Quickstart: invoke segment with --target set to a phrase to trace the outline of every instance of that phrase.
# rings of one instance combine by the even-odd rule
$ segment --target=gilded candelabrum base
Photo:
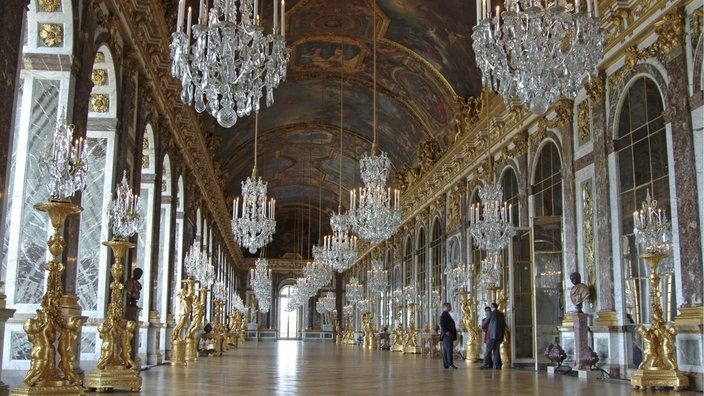
[[[479,358],[479,347],[478,340],[476,339],[472,339],[468,341],[467,341],[465,345],[466,359],[470,361],[473,361]]]
[[[500,344],[500,354],[502,361],[502,365],[505,367],[511,367],[511,345],[509,341],[505,340]]]
[[[185,360],[186,362],[193,361],[197,361],[198,349],[198,344],[196,340],[192,338],[187,338],[185,342],[186,346],[185,353]]]
[[[171,366],[186,366],[185,353],[185,341],[180,339],[172,340],[171,360],[170,363]]]
[[[634,389],[642,389],[652,387],[672,387],[676,391],[684,390],[688,387],[689,383],[688,377],[678,370],[659,368],[651,368],[638,369],[631,378],[631,383]]]
[[[138,372],[134,370],[128,369],[121,365],[109,366],[102,370],[95,370],[90,372],[83,380],[83,386],[89,390],[94,390],[98,392],[103,392],[110,389],[129,389],[133,392],[140,391],[142,384],[142,379]]]
[[[11,395],[26,395],[39,396],[62,395],[85,395],[84,388],[76,385],[68,385],[57,384],[53,385],[45,385],[47,386],[38,385],[30,387],[21,387],[15,388],[11,391]]]

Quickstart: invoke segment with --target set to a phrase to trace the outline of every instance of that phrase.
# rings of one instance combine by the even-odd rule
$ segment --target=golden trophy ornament
[[[185,353],[185,341],[182,337],[182,333],[188,321],[192,308],[192,302],[195,295],[194,287],[196,280],[189,278],[181,282],[187,286],[179,291],[178,295],[180,298],[180,313],[175,326],[172,331],[172,353],[170,365],[174,366],[186,366]]]
[[[30,358],[30,367],[23,381],[26,386],[16,388],[12,390],[11,395],[84,395],[81,380],[72,370],[74,356],[72,348],[78,336],[77,332],[80,325],[80,318],[74,317],[67,320],[61,310],[61,300],[63,296],[63,288],[61,277],[64,266],[60,259],[65,246],[65,241],[59,231],[63,226],[68,215],[80,213],[84,208],[69,202],[52,201],[33,205],[36,210],[48,213],[54,232],[47,242],[49,251],[53,257],[44,267],[48,271],[46,291],[42,299],[41,308],[37,310],[37,318],[28,318],[23,327],[32,346]],[[57,353],[60,361],[57,366]]]

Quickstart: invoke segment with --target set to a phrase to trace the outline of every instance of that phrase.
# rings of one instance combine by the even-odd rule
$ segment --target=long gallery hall
[[[704,7],[701,0],[0,0],[0,395],[82,395],[91,391],[175,395],[226,394],[464,394],[617,395],[656,391],[704,392]]]

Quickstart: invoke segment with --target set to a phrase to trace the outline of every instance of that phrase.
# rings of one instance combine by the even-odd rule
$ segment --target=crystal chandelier
[[[467,279],[467,272],[462,264],[453,268],[449,263],[445,270],[445,273],[447,281],[447,288],[448,292],[452,292],[458,290],[466,289],[467,287],[466,283]]]
[[[356,277],[351,277],[350,282],[346,286],[346,294],[347,300],[350,304],[354,305],[361,300],[363,292],[363,287],[358,281]]]
[[[639,243],[645,248],[647,253],[652,254],[658,254],[668,251],[672,247],[670,234],[670,224],[664,211],[658,207],[658,200],[652,199],[648,188],[647,193],[646,200],[642,202],[642,208],[640,212],[637,211],[633,213],[634,227],[634,233]]]
[[[223,301],[227,298],[227,290],[225,285],[223,281],[219,280],[213,284],[213,297],[218,300]]]
[[[275,231],[276,223],[275,218],[275,199],[267,199],[267,184],[257,174],[257,151],[258,113],[255,119],[255,136],[254,165],[251,177],[242,182],[242,207],[241,218],[239,211],[239,197],[233,201],[233,216],[231,224],[232,230],[235,240],[239,245],[248,249],[251,254],[255,253],[257,249],[264,246],[270,242]]]
[[[113,201],[111,201],[108,207],[108,214],[110,218],[114,238],[120,240],[126,240],[136,233],[139,223],[141,217],[140,212],[140,200],[139,196],[133,194],[132,190],[127,181],[126,176],[126,171],[123,171],[123,177],[121,183],[117,185],[115,192],[116,195]]]
[[[236,310],[241,313],[245,313],[245,307],[243,301],[239,295],[235,294],[233,294],[232,299],[232,308]]]
[[[197,271],[200,266],[200,262],[202,257],[202,254],[200,250],[200,245],[194,240],[192,245],[186,255],[184,259],[185,270],[188,277],[195,279]]]
[[[482,71],[483,84],[500,93],[506,102],[515,96],[535,114],[543,114],[562,96],[575,99],[586,73],[591,78],[596,75],[598,62],[602,58],[604,38],[600,25],[597,0],[585,0],[586,10],[580,6],[580,0],[572,4],[564,0],[545,1],[539,0],[505,0],[505,11],[501,12],[498,6],[493,16],[490,1],[482,0],[481,18],[472,35],[473,44],[477,65]]]
[[[312,260],[314,261],[307,262],[305,267],[303,268],[303,272],[304,276],[310,281],[310,283],[315,290],[313,294],[322,288],[329,284],[332,278],[332,271],[330,267],[322,261],[318,260]]]
[[[360,313],[366,313],[371,312],[371,301],[368,299],[364,299],[359,301],[358,300],[357,307]]]
[[[252,287],[259,304],[259,308],[262,313],[267,313],[269,310],[271,302],[271,291],[272,285],[271,270],[267,269],[268,265],[268,261],[264,258],[260,258],[255,261],[255,269],[250,270],[250,279]]]
[[[502,272],[502,263],[500,254],[496,253],[491,253],[481,261],[481,266],[479,276],[479,284],[488,290],[501,288]]]
[[[171,75],[180,79],[182,84],[181,99],[186,104],[193,104],[197,113],[206,110],[215,117],[220,125],[226,128],[232,127],[240,117],[259,111],[259,101],[266,90],[266,105],[270,106],[274,102],[273,91],[286,77],[286,70],[291,51],[285,45],[285,3],[281,0],[281,14],[278,13],[278,0],[274,0],[273,32],[266,36],[259,20],[259,0],[213,0],[213,7],[208,10],[209,0],[200,0],[198,23],[191,25],[192,11],[189,6],[185,33],[184,28],[185,0],[180,0],[179,4],[176,31],[172,34],[171,53]]]
[[[214,268],[206,251],[201,251],[200,246],[195,240],[187,253],[184,260],[185,262],[185,267],[187,276],[197,280],[203,288],[209,288],[213,282],[215,277],[214,272]]]
[[[369,292],[373,295],[379,295],[384,292],[385,292],[389,284],[388,279],[388,274],[381,260],[376,259],[372,261],[372,268],[367,271],[367,285]]]
[[[503,197],[503,193],[501,185],[497,182],[490,184],[483,182],[484,186],[479,188],[479,195],[481,203],[473,204],[470,209],[470,225],[469,230],[475,245],[476,246],[492,255],[496,254],[508,245],[515,234],[512,218],[512,206],[502,201]],[[480,217],[480,206],[482,210]]]
[[[40,160],[45,164],[49,174],[49,183],[47,187],[50,194],[50,200],[64,201],[70,199],[77,191],[81,191],[86,187],[87,157],[87,142],[82,138],[77,139],[71,144],[73,138],[74,124],[66,124],[65,118],[61,117],[54,130],[52,140],[52,145]]]
[[[373,132],[374,138],[370,155],[365,152],[360,160],[360,171],[364,186],[360,187],[358,195],[354,190],[351,191],[350,208],[349,213],[353,230],[360,238],[371,241],[375,245],[395,234],[400,225],[401,213],[399,206],[399,192],[386,187],[391,162],[385,152],[378,153],[377,139],[376,88],[376,14],[374,11],[373,64]]]

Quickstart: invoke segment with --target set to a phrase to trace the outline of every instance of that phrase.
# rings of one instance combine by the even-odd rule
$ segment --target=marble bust
[[[570,274],[570,279],[574,286],[572,288],[570,293],[570,297],[571,301],[577,309],[577,313],[583,313],[582,308],[584,302],[590,299],[591,292],[589,286],[581,282],[581,277],[578,272],[574,272]]]

